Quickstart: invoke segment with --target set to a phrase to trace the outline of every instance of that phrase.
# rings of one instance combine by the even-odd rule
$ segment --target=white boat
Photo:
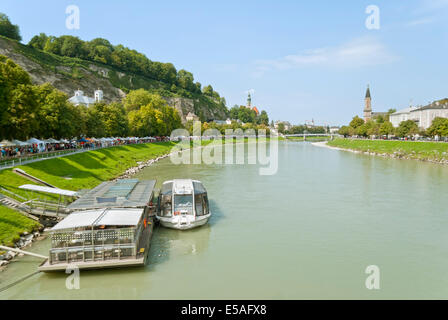
[[[158,199],[158,209],[156,217],[162,226],[175,229],[183,230],[190,229],[201,226],[207,223],[211,215],[209,208],[209,204],[206,190],[200,181],[188,179],[174,179],[176,180],[165,181],[162,186]]]

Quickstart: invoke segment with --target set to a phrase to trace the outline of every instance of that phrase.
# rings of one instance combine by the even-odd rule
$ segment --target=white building
[[[199,117],[193,113],[191,112],[189,112],[186,117],[186,121],[195,121],[199,120]]]
[[[402,121],[406,121],[410,119],[410,112],[418,108],[415,107],[410,107],[397,111],[389,116],[389,120],[392,124],[394,127],[398,127],[399,125]]]
[[[99,102],[103,100],[103,91],[101,90],[96,90],[94,93],[94,98],[89,97],[84,95],[84,92],[81,90],[77,90],[76,92],[75,90],[75,95],[67,100],[70,102],[74,105],[76,106],[83,105],[88,107],[96,102]]]
[[[401,110],[394,113],[390,115],[390,120],[394,127],[398,127],[402,121],[411,120],[417,123],[420,128],[425,130],[431,126],[433,120],[437,117],[448,118],[448,103],[443,104],[437,101],[430,104],[426,106],[420,107],[412,107]]]

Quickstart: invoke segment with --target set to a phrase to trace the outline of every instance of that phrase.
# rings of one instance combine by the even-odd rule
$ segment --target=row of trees
[[[209,85],[202,88],[201,83],[195,82],[193,74],[183,69],[177,71],[173,64],[152,61],[143,54],[120,45],[112,45],[108,40],[101,38],[97,38],[90,41],[84,41],[74,36],[66,35],[58,37],[52,36],[48,36],[44,33],[40,33],[32,38],[27,45],[48,53],[91,61],[113,66],[121,70],[130,72],[144,76],[155,80],[162,81],[170,85],[173,92],[179,91],[178,89],[197,94],[203,94],[212,98],[220,102],[223,98]]]
[[[284,130],[284,124],[280,123],[278,129],[279,132],[286,134],[302,134],[306,133],[315,134],[326,133],[329,129],[322,126],[317,126],[309,127],[305,125],[295,125],[288,129],[290,130]],[[281,128],[282,126],[283,125],[283,129]]]
[[[266,126],[270,125],[269,124],[269,118],[266,111],[262,110],[258,116],[256,112],[256,111],[250,108],[244,107],[246,106],[240,106],[236,105],[230,109],[229,114],[231,119],[234,120],[239,120],[244,123],[258,124],[262,124]]]
[[[91,107],[75,106],[68,102],[68,96],[49,84],[33,85],[27,72],[11,60],[0,55],[0,137],[8,139],[26,139],[30,137],[49,138],[67,138],[83,136],[101,137],[108,136],[124,136],[128,135],[143,136],[150,135],[154,136],[169,135],[172,130],[182,126],[180,116],[174,108],[168,106],[165,100],[158,95],[141,90],[131,91],[122,102],[104,103],[98,103]]]
[[[435,136],[444,137],[448,136],[448,119],[439,117],[434,119],[430,127],[426,130],[421,130],[414,121],[410,120],[402,121],[396,129],[390,121],[378,118],[364,122],[364,120],[357,116],[355,116],[348,126],[342,126],[339,131],[339,134],[346,136],[359,136],[363,137],[393,135],[399,137],[408,137],[416,135],[433,137]]]

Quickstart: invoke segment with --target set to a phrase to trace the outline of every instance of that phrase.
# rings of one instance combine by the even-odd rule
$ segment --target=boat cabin
[[[175,179],[163,183],[158,200],[158,212],[157,217],[163,226],[181,229],[186,229],[205,224],[210,216],[209,204],[208,199],[207,192],[203,185],[200,181],[188,179]]]
[[[153,229],[155,210],[153,205],[155,180],[141,181],[134,179],[124,179],[115,181],[103,183],[90,191],[67,207],[72,213],[53,227],[50,232],[51,246],[49,253],[49,259],[40,266],[38,270],[47,271],[64,270],[68,266],[74,264],[80,268],[100,268],[121,266],[144,265],[146,261]]]

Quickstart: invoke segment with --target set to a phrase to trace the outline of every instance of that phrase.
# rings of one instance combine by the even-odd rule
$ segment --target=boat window
[[[195,204],[196,216],[200,216],[204,215],[203,197],[204,196],[200,194],[196,194],[198,195],[195,195]]]
[[[208,215],[209,213],[209,205],[208,198],[207,194],[204,194],[203,197],[204,214],[204,215]]]
[[[192,215],[193,213],[193,197],[190,193],[190,195],[175,195],[174,198],[174,214],[187,214]]]
[[[161,209],[162,207],[161,214],[162,216],[166,217],[170,217],[172,213],[172,206],[171,195],[163,195],[162,200]]]

